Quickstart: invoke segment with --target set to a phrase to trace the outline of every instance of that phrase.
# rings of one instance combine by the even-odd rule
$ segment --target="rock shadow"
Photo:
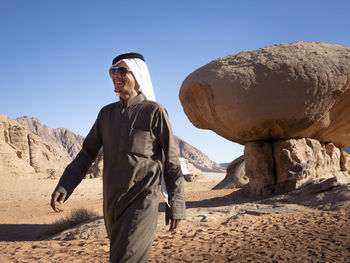
[[[279,193],[258,197],[249,196],[249,194],[245,188],[233,192],[225,196],[197,201],[186,202],[186,208],[213,208],[218,207],[251,203],[280,206],[281,205],[299,205],[320,210],[337,210],[346,207],[350,207],[350,184],[342,185],[323,184],[317,185],[310,184],[299,189],[285,193]],[[165,202],[160,202],[158,212],[165,212]]]
[[[198,201],[190,201],[186,202],[186,207],[187,209],[192,208],[208,208],[226,206],[231,205],[240,204],[257,201],[263,199],[261,198],[251,197],[248,195],[246,190],[242,188],[243,189],[237,190],[239,191],[232,189],[233,192],[227,195],[220,197],[211,198]],[[165,206],[166,206],[165,202],[160,202],[158,211],[161,212],[165,212]]]
[[[37,241],[42,240],[41,236],[43,232],[44,232],[52,225],[48,224],[0,224],[0,241]]]

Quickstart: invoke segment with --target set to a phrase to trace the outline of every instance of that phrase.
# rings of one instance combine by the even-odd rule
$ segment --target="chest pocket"
[[[146,157],[149,157],[153,155],[153,139],[150,133],[150,131],[147,131],[139,129],[133,128],[135,129],[132,129],[128,137],[129,141],[129,153],[139,155]]]

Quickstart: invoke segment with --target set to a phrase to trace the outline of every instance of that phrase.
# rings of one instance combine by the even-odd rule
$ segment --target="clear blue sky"
[[[88,133],[101,107],[115,101],[112,83],[108,75],[108,69],[114,56],[124,52],[133,51],[142,53],[145,57],[150,71],[157,100],[167,108],[175,134],[203,152],[216,162],[229,162],[243,153],[243,147],[220,137],[212,132],[195,128],[189,121],[184,113],[178,96],[181,83],[191,72],[217,58],[242,51],[253,50],[273,44],[301,41],[316,41],[350,46],[350,0],[322,0],[277,0],[211,1],[199,0],[125,1],[62,0],[58,1],[36,0],[0,0],[0,97],[0,112],[12,118],[23,116],[36,117],[43,123],[53,128],[64,127],[84,136]]]

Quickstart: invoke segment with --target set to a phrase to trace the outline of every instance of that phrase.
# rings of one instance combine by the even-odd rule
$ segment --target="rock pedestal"
[[[253,142],[245,144],[244,156],[245,154],[245,171],[246,175],[249,179],[249,186],[250,192],[254,195],[258,196],[262,196],[270,193],[272,190],[268,190],[275,185],[275,180],[273,148],[271,143],[262,141],[258,142]]]
[[[245,160],[246,168],[245,172],[249,180],[248,188],[250,193],[255,196],[264,196],[275,193],[281,193],[294,190],[311,183],[323,180],[327,178],[341,176],[342,180],[348,178],[350,183],[349,167],[350,161],[350,155],[341,150],[332,143],[322,143],[317,140],[308,138],[301,138],[299,139],[284,139],[272,142],[268,142],[264,141],[247,143],[245,147]]]

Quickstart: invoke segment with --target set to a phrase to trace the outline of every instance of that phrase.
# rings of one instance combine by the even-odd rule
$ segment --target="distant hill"
[[[214,172],[224,172],[225,170],[221,165],[216,163],[211,160],[203,153],[180,138],[176,136],[175,135],[175,140],[179,146],[180,156],[188,160],[199,169],[203,171]]]
[[[220,163],[220,167],[221,166],[225,168],[227,168],[230,163]]]
[[[64,128],[60,128],[54,129],[47,126],[41,123],[38,119],[34,118],[28,118],[27,115],[16,119],[17,121],[28,129],[29,132],[34,134],[40,137],[44,143],[53,145],[61,147],[67,151],[67,152],[72,158],[75,157],[80,150],[83,142],[84,138],[83,136],[77,135],[69,130]]]
[[[345,152],[349,153],[350,155],[350,146],[345,148],[344,147]]]
[[[9,156],[9,159],[0,160],[0,172],[4,171],[19,175],[28,173],[33,174],[38,173],[49,176],[53,178],[60,176],[65,167],[69,164],[80,150],[84,137],[75,134],[67,129],[61,128],[54,129],[43,124],[38,119],[25,116],[13,120],[1,114],[0,123],[0,133],[4,134],[3,139],[0,135],[0,153],[6,152],[6,156]],[[220,165],[212,161],[204,154],[186,142],[176,136],[175,139],[179,146],[180,156],[186,159],[195,166],[202,171],[223,172],[224,170]],[[98,177],[102,175],[103,159],[100,154],[96,161],[89,170],[88,177]]]
[[[31,132],[27,127],[12,119],[0,113],[0,176],[6,176],[27,177],[34,174],[37,177],[50,177],[55,178],[62,174],[64,168],[72,159],[65,148],[61,144],[43,137],[43,138]],[[35,121],[38,129],[41,125],[36,119]],[[39,128],[40,132],[45,129]]]

